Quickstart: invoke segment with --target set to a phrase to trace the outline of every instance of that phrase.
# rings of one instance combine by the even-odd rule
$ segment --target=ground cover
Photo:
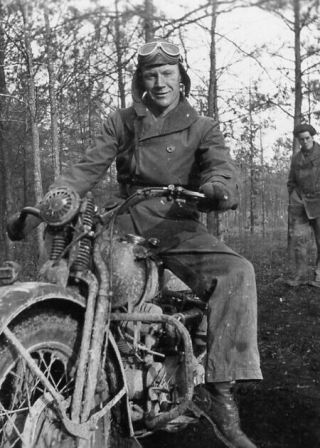
[[[243,429],[255,442],[259,448],[320,448],[320,289],[309,286],[295,288],[287,287],[281,279],[288,274],[285,234],[271,237],[252,236],[227,242],[254,263],[256,273],[259,303],[259,343],[264,380],[258,384],[242,384],[237,388],[236,397],[239,406]],[[222,448],[224,445],[216,439],[209,424],[204,421],[177,434],[160,433],[145,441],[146,448],[186,447],[191,448]],[[310,250],[310,265],[315,254]]]

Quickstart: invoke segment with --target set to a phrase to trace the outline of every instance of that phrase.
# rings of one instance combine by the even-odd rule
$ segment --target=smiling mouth
[[[154,96],[159,97],[161,97],[165,96],[170,92],[154,92]]]

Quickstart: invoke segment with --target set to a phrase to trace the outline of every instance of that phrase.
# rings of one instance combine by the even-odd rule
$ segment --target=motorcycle
[[[123,202],[107,209],[98,210],[90,192],[83,199],[69,187],[59,187],[48,192],[39,207],[24,207],[19,215],[22,221],[30,214],[40,218],[46,225],[45,233],[50,247],[49,258],[42,267],[36,281],[17,282],[17,263],[7,262],[0,270],[0,362],[0,444],[1,448],[18,447],[24,448],[67,447],[117,448],[141,446],[139,441],[158,430],[178,431],[199,420],[204,414],[193,401],[194,387],[204,382],[205,344],[196,345],[195,338],[198,326],[206,312],[206,304],[188,290],[169,289],[165,280],[167,275],[155,253],[159,242],[154,237],[148,240],[136,235],[118,232],[116,218],[138,202],[155,197],[163,197],[171,201],[204,201],[204,195],[178,186],[140,188]]]

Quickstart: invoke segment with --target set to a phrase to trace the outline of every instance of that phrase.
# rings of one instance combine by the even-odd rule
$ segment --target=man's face
[[[310,133],[309,131],[305,131],[298,134],[298,140],[300,144],[302,150],[307,151],[308,151],[312,150],[314,142],[313,137]]]
[[[158,66],[144,68],[142,71],[142,76],[145,89],[155,106],[162,111],[166,110],[168,111],[174,108],[178,104],[180,95],[180,72],[178,64],[174,65],[167,64]]]

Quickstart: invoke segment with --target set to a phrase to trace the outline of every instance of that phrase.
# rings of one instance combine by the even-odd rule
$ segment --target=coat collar
[[[307,161],[312,161],[318,159],[320,156],[320,145],[316,142],[314,142],[314,145],[312,151],[309,153],[305,153],[301,151],[300,152],[302,157],[301,158]]]
[[[162,119],[156,121],[150,111],[144,103],[140,102],[134,102],[133,107],[140,122],[141,119],[141,125],[139,134],[139,140],[147,139],[161,135],[171,134],[186,129],[191,126],[191,124],[197,120],[199,116],[196,111],[182,95],[181,99],[177,107],[168,113],[169,114]]]

